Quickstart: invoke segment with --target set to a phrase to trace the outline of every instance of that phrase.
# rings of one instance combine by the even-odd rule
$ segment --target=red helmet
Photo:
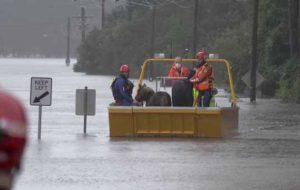
[[[23,152],[26,142],[26,128],[27,122],[24,110],[20,103],[15,98],[0,90],[0,154],[2,157],[0,160],[0,170],[10,171],[13,169],[19,169]]]
[[[200,53],[199,51],[196,55],[197,60],[198,59],[202,58],[203,59],[207,57],[209,55],[205,52],[200,51]]]
[[[127,65],[122,65],[120,68],[120,72],[129,72],[129,66]]]

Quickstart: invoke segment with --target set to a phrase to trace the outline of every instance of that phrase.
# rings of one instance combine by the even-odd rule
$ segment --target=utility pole
[[[256,79],[257,61],[258,61],[257,54],[257,40],[258,22],[258,16],[259,0],[253,0],[253,19],[252,44],[252,56],[251,75],[251,81],[250,98],[250,102],[255,102],[256,100]]]
[[[188,48],[185,48],[184,53],[186,60],[188,58],[189,50]]]
[[[101,21],[101,28],[102,30],[105,24],[105,0],[101,0],[102,2],[101,7],[102,9],[101,14],[102,12]]]
[[[153,4],[152,9],[152,23],[151,27],[152,25],[151,30],[151,51],[150,49],[151,54],[151,58],[155,57],[154,56],[154,53],[155,49],[154,51],[155,47],[154,49],[155,43],[155,23],[156,17],[155,19],[156,13],[156,8],[155,4]]]
[[[70,33],[71,23],[71,19],[72,18],[68,17],[67,26],[67,50],[66,55],[67,53],[66,58],[66,65],[69,66],[70,64]]]
[[[82,43],[85,41],[87,25],[86,24],[85,9],[83,6],[81,9],[81,33],[82,31],[81,35]]]
[[[85,16],[85,9],[83,6],[81,9],[81,15],[80,17],[76,16],[72,18],[80,19],[80,25],[79,29],[81,30],[81,39],[82,43],[85,41],[86,35],[87,26],[86,21],[87,18],[91,18],[91,16]]]
[[[150,52],[150,58],[153,58],[154,57],[155,49],[155,29],[156,13],[156,7],[155,2],[153,2],[152,7],[152,22],[151,27],[152,25],[151,32],[151,40],[150,45],[151,43]],[[153,74],[153,65],[150,65],[149,70],[150,80],[152,80]]]
[[[173,40],[171,40],[170,47],[170,58],[173,58]]]
[[[127,6],[128,16],[128,20],[130,23],[132,19],[132,15],[133,9],[131,5],[131,0],[127,0]]]
[[[198,0],[194,0],[194,14],[193,29],[193,41],[192,52],[193,56],[195,56],[197,49],[197,45],[198,37],[197,39],[198,25],[198,8],[199,10]]]
[[[299,0],[289,0],[288,3],[289,23],[288,21],[289,29],[289,38],[290,54],[290,58],[297,57],[299,57]]]

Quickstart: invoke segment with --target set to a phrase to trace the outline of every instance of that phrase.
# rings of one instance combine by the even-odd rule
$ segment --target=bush
[[[277,90],[277,95],[281,98],[286,102],[293,102],[300,103],[300,59],[298,58],[295,58],[288,60],[286,64],[283,67],[283,71],[279,84],[280,87],[278,91]]]

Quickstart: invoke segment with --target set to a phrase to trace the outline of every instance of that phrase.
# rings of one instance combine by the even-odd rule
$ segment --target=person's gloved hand
[[[195,83],[199,81],[196,79],[190,79],[191,84],[192,83]]]

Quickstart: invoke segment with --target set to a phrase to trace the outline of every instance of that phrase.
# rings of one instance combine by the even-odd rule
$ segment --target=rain
[[[6,92],[17,98],[23,106],[28,120],[25,151],[21,161],[20,171],[14,174],[13,189],[17,190],[112,189],[207,189],[211,190],[228,189],[281,189],[296,190],[300,188],[300,113],[299,26],[299,1],[275,2],[268,0],[226,0],[222,1],[214,0],[86,0],[42,1],[34,0],[20,1],[2,0],[0,6],[0,91]],[[164,81],[172,64],[178,56],[182,58],[182,64],[191,70],[197,62],[197,52],[207,52],[206,62],[212,66],[214,74],[213,83],[218,92],[214,95],[215,106],[206,108],[192,106],[180,108],[174,105],[173,86]],[[130,69],[129,81],[133,83],[133,100],[138,92],[139,84],[144,84],[156,91],[168,92],[173,101],[170,107],[147,107],[145,103],[138,106],[111,106],[114,101],[111,84],[121,72],[120,67],[126,64]],[[175,119],[185,118],[189,110],[195,110],[192,115],[193,132],[176,135],[176,131],[166,132],[157,128],[138,134],[146,126],[136,126],[139,121],[137,113],[145,113],[143,124],[152,127],[154,122],[161,127],[175,127],[174,116],[163,114],[172,113],[183,113]],[[201,130],[215,126],[216,118],[207,121],[202,113],[215,114],[231,108],[239,111],[236,119],[234,115],[220,116],[222,121],[233,123],[237,119],[237,125],[229,136],[226,132],[217,137],[212,137]],[[95,114],[85,116],[77,114],[77,92],[86,88],[95,91],[95,103],[88,105],[88,110],[95,108]],[[129,126],[125,115],[112,112],[128,108],[132,109],[134,128],[129,135],[114,136],[114,130],[124,133],[124,126]],[[153,119],[155,110],[162,110],[161,118]],[[231,66],[228,70],[223,60],[228,61]],[[221,124],[222,131],[230,130],[225,125]],[[148,60],[150,65],[144,67],[143,63]],[[115,122],[109,119],[114,114]],[[143,68],[147,69],[143,75]],[[2,127],[0,122],[0,135]]]

